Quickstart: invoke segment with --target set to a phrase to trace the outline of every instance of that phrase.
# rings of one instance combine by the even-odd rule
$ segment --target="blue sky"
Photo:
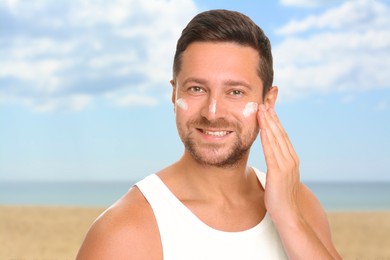
[[[331,1],[320,0],[240,1],[194,1],[184,0],[162,1],[122,0],[104,1],[61,1],[40,0],[35,1],[1,0],[0,5],[0,180],[118,180],[139,179],[172,163],[182,155],[183,148],[175,128],[173,107],[170,101],[170,85],[172,60],[176,41],[181,30],[194,15],[203,10],[219,8],[241,11],[251,17],[268,34],[273,46],[275,73],[275,85],[279,86],[279,97],[277,111],[300,157],[302,179],[325,181],[390,181],[390,38],[390,3],[381,0]],[[265,165],[258,139],[252,150],[250,163],[264,171]]]

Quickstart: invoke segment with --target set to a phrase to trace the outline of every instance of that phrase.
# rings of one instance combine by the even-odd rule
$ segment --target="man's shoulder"
[[[301,184],[299,190],[299,201],[301,209],[305,211],[306,214],[313,213],[320,213],[324,212],[324,210],[320,202],[314,193],[310,190],[308,186],[302,183]]]
[[[117,230],[121,232],[130,230],[136,227],[137,229],[133,231],[139,231],[137,227],[148,226],[154,221],[154,217],[153,212],[149,204],[138,188],[134,186],[119,200],[109,208],[96,220],[95,224],[104,227],[106,226],[110,228],[110,230]]]
[[[96,256],[99,256],[99,259],[109,259],[127,257],[135,259],[146,257],[150,259],[154,259],[153,254],[158,255],[160,248],[160,243],[158,229],[153,212],[149,204],[137,187],[133,187],[121,199],[99,216],[90,229],[82,246],[79,253],[79,259],[92,259]]]
[[[337,252],[336,251],[333,244],[331,239],[331,235],[330,226],[328,221],[326,212],[321,204],[319,200],[311,190],[305,185],[301,183],[299,198],[299,205],[306,221],[315,232],[316,234],[326,246],[329,250],[330,248],[333,252]]]

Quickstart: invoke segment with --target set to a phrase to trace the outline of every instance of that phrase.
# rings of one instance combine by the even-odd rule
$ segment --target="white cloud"
[[[159,100],[157,98],[149,96],[129,94],[125,95],[109,94],[105,97],[110,100],[111,100],[113,104],[120,107],[124,107],[143,106],[149,106],[149,107],[158,105],[159,104]]]
[[[70,107],[71,109],[76,111],[80,111],[84,109],[91,103],[93,99],[91,96],[87,95],[74,95],[70,97]]]
[[[36,111],[54,111],[60,109],[83,110],[97,98],[110,94],[122,97],[115,99],[104,99],[115,104],[130,105],[147,105],[156,104],[156,100],[164,97],[165,90],[164,85],[168,86],[176,41],[183,27],[196,12],[196,8],[191,0],[153,1],[134,0],[96,1],[89,0],[61,1],[42,0],[22,2],[8,0],[0,3],[0,11],[5,14],[4,22],[13,26],[2,31],[0,61],[0,103],[21,105]],[[152,97],[147,91],[161,95]]]
[[[349,1],[338,7],[330,9],[319,15],[311,15],[299,21],[293,20],[281,28],[278,29],[277,33],[285,35],[309,31],[310,30],[317,29],[354,30],[352,31],[361,30],[367,31],[371,29],[372,27],[386,29],[389,24],[390,19],[389,14],[389,7],[380,1],[364,0],[358,0],[354,1]]]
[[[289,6],[293,6],[309,8],[321,6],[326,4],[338,2],[342,2],[344,0],[280,0],[280,2],[282,5]]]
[[[24,96],[6,95],[0,95],[0,105],[21,105],[29,109],[34,112],[42,113],[58,111],[58,110],[69,111],[73,111],[75,112],[83,110],[87,107],[93,102],[93,98],[91,95],[78,94],[74,94],[64,97],[58,97],[54,98],[49,96],[37,97]]]
[[[327,11],[315,17],[311,16],[304,18],[300,21],[293,21],[280,28],[277,32],[285,37],[279,44],[274,46],[275,72],[275,83],[283,88],[284,98],[292,98],[307,95],[313,92],[350,92],[370,90],[390,87],[390,38],[390,7],[378,1],[348,1],[340,6]]]

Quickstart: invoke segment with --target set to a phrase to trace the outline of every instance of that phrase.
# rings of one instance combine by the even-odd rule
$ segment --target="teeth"
[[[221,137],[226,135],[230,132],[226,131],[205,131],[204,129],[203,133],[208,135]]]

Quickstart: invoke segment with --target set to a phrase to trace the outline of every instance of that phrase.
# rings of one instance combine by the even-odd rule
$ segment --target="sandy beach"
[[[101,208],[39,207],[19,206],[0,206],[0,259],[8,260],[35,260],[44,259],[57,260],[74,259],[78,249],[89,227],[95,218],[105,210]],[[329,219],[335,244],[344,259],[390,259],[390,211],[386,212],[328,212]]]

